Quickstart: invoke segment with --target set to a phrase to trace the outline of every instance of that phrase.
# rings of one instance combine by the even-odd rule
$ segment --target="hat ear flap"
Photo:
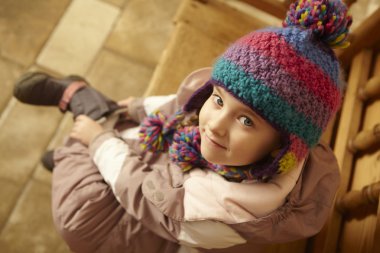
[[[185,112],[190,112],[196,110],[198,114],[200,110],[203,105],[208,98],[209,98],[213,91],[213,86],[211,82],[207,81],[205,84],[195,91],[184,106],[184,108],[183,108]]]

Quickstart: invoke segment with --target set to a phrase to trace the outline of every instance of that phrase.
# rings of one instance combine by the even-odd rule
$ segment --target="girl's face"
[[[208,98],[202,107],[199,114],[199,129],[201,137],[201,155],[208,161],[215,164],[239,166],[251,164],[263,158],[273,150],[280,146],[280,134],[269,124],[247,106],[238,100],[221,87],[214,85],[213,91],[212,95]]]

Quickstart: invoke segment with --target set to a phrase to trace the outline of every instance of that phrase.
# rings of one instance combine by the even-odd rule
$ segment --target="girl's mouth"
[[[219,148],[225,149],[227,148],[222,145],[218,143],[212,139],[205,133],[205,136],[208,141],[208,142],[214,146],[218,147]]]

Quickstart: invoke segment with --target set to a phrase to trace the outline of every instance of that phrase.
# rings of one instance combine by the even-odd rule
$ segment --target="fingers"
[[[80,115],[75,118],[75,121],[71,131],[69,134],[70,137],[78,140],[82,142],[83,144],[88,145],[95,136],[96,136],[103,131],[103,129],[101,125],[96,122],[91,118],[85,115]]]
[[[69,134],[70,137],[82,141],[81,138],[81,134],[85,125],[86,122],[92,119],[85,115],[78,115],[75,119],[74,124],[70,133]]]
[[[76,121],[81,122],[87,120],[93,120],[91,118],[83,114],[80,114],[82,115],[78,115],[75,119],[75,122],[78,122]]]
[[[120,106],[124,106],[127,107],[130,102],[136,98],[132,96],[131,96],[127,98],[116,103]]]

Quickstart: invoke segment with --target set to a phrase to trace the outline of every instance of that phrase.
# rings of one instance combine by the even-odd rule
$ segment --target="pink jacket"
[[[88,149],[79,143],[69,139],[64,146],[56,150],[55,155],[56,166],[53,175],[53,215],[57,228],[72,249],[77,252],[253,252],[260,252],[265,248],[265,244],[291,241],[311,236],[321,230],[332,207],[333,199],[339,183],[339,168],[333,152],[327,145],[320,143],[310,151],[304,162],[297,168],[266,183],[247,181],[241,183],[229,182],[209,169],[195,168],[184,174],[178,166],[170,161],[167,154],[142,153],[138,140],[139,123],[151,112],[158,108],[167,115],[174,113],[179,107],[183,105],[194,91],[208,80],[212,71],[209,67],[192,72],[182,83],[177,93],[169,96],[151,97],[136,99],[128,108],[130,115],[136,123],[129,123],[123,131],[107,130],[95,138]]]

